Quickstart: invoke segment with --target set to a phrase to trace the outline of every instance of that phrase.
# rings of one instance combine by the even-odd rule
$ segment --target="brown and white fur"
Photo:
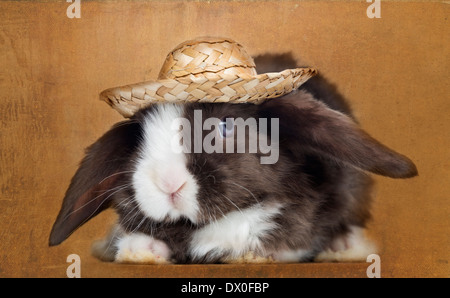
[[[260,105],[216,103],[160,104],[141,110],[129,120],[119,123],[88,148],[84,158],[68,189],[50,236],[50,245],[57,245],[87,221],[108,207],[114,208],[120,217],[108,238],[95,244],[94,255],[105,261],[169,263],[214,263],[233,262],[249,255],[276,262],[297,262],[310,261],[330,249],[338,250],[347,248],[348,244],[357,243],[370,216],[370,190],[372,183],[366,172],[397,178],[414,177],[417,173],[416,167],[408,158],[391,150],[368,135],[345,112],[332,109],[306,89],[293,92],[283,97],[270,100]],[[178,153],[171,150],[171,142],[178,132],[171,125],[176,118],[184,118],[194,122],[194,110],[202,110],[203,119],[232,117],[279,119],[279,158],[275,164],[260,164],[261,153]],[[203,139],[209,131],[203,131]]]

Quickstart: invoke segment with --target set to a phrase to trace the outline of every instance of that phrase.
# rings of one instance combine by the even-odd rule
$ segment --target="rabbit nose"
[[[183,182],[182,184],[178,186],[178,184],[169,184],[171,185],[167,187],[167,189],[166,193],[170,194],[170,196],[173,196],[179,193],[182,189],[185,186],[186,182]]]
[[[157,185],[159,189],[163,192],[172,196],[179,193],[183,188],[186,184],[187,180],[187,176],[185,172],[181,169],[172,169],[164,172],[159,177]]]
[[[182,196],[180,193],[183,188],[186,184],[185,180],[184,182],[176,181],[179,183],[174,183],[174,181],[170,181],[169,183],[165,183],[162,190],[168,195],[169,202],[174,206],[177,207],[180,202],[180,198],[181,200]],[[182,183],[181,185],[179,184]]]
[[[181,189],[185,186],[186,183],[183,183],[178,189],[170,193],[169,194],[169,200],[174,206],[178,206],[177,205],[180,200],[182,196],[180,194]]]
[[[161,189],[160,190],[163,192],[167,194],[173,195],[178,193],[182,190],[186,183],[186,181],[184,180],[173,180],[175,179],[164,180],[162,179],[160,183],[159,182],[157,186]]]

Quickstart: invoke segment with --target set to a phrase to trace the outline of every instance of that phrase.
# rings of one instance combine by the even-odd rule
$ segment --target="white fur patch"
[[[368,255],[372,254],[377,253],[377,249],[375,244],[369,239],[368,239],[364,233],[364,229],[359,227],[353,226],[348,234],[339,238],[335,239],[332,244],[332,248],[322,252],[317,256],[315,260],[319,262],[334,262],[357,261],[366,261]]]
[[[180,139],[180,131],[176,130],[173,125],[183,114],[184,106],[175,104],[164,104],[155,106],[155,109],[145,117],[143,127],[143,141],[136,164],[136,168],[133,178],[133,184],[136,194],[135,198],[138,203],[141,210],[145,215],[157,221],[161,221],[167,218],[174,221],[183,216],[189,218],[192,222],[196,222],[199,209],[197,198],[198,187],[194,178],[188,171],[186,167],[186,158],[184,153],[175,151],[173,147],[174,140]],[[179,190],[176,199],[171,198],[170,193],[177,191]]]
[[[227,259],[235,259],[243,256],[250,251],[259,251],[263,250],[261,239],[266,235],[277,227],[276,223],[272,221],[272,218],[280,213],[281,205],[269,206],[264,206],[259,205],[239,211],[234,211],[229,213],[224,217],[207,225],[194,233],[190,244],[189,251],[194,260],[202,257],[213,258],[220,257],[225,255]]]
[[[149,236],[142,233],[134,233],[123,236],[116,244],[117,252],[115,256],[115,261],[123,263],[140,263],[163,264],[169,263],[171,252],[167,245],[163,241],[157,240]]]
[[[282,263],[289,263],[298,262],[303,259],[311,253],[311,250],[301,249],[297,249],[299,250],[284,250],[276,252],[272,254],[274,261]]]

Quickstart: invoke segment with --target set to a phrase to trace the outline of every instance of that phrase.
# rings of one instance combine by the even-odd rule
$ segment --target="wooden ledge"
[[[224,264],[202,265],[146,265],[124,264],[104,263],[95,261],[89,264],[84,264],[82,271],[83,277],[134,277],[157,278],[320,278],[367,278],[366,271],[370,263],[310,263],[288,264]]]

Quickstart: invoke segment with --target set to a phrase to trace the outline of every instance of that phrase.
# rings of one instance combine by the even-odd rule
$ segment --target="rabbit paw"
[[[116,243],[117,251],[115,257],[115,262],[124,263],[134,263],[157,264],[166,264],[170,263],[171,250],[169,248],[164,242],[153,238],[153,237],[141,233],[127,234]]]
[[[224,263],[234,264],[238,264],[267,263],[274,263],[274,261],[272,257],[271,256],[265,257],[259,255],[252,251],[249,251],[249,252],[242,256],[237,258],[228,258],[224,260]]]
[[[376,245],[364,234],[364,229],[359,227],[353,226],[347,234],[337,238],[333,240],[333,241],[328,249],[322,252],[316,257],[316,261],[321,262],[364,261],[365,261],[368,255],[372,254],[377,252]]]

